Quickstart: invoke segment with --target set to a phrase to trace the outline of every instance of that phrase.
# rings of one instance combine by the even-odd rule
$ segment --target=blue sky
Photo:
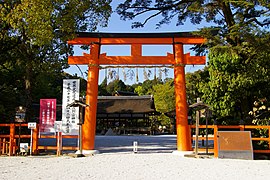
[[[107,27],[99,27],[97,32],[105,32],[120,33],[127,32],[131,33],[145,32],[180,32],[195,31],[207,25],[206,24],[194,25],[188,22],[182,26],[176,26],[176,21],[174,20],[168,25],[164,24],[161,28],[157,29],[155,25],[159,20],[159,16],[149,21],[143,28],[131,29],[132,21],[124,21],[120,20],[120,16],[115,13],[114,12],[110,18],[109,23]],[[168,52],[172,53],[172,46],[143,46],[143,55],[164,55]],[[101,49],[101,53],[107,52],[107,55],[129,55],[129,47],[127,46],[117,47],[113,46],[104,46]],[[123,68],[118,69],[114,69],[117,73],[119,70],[119,75],[121,80],[123,80],[126,84],[133,84],[137,82],[135,76],[132,80],[128,78],[124,81],[123,72]],[[82,75],[78,67],[74,65],[72,65],[65,71],[71,74],[75,74]],[[196,66],[189,65],[184,69],[188,72],[193,72],[204,67],[205,66],[200,66],[196,65]],[[143,68],[139,68],[138,71],[139,78],[139,82],[143,82],[145,79],[143,73]],[[101,69],[99,75],[99,84],[103,81],[105,77],[105,69]],[[75,55],[82,55],[83,51],[78,47],[74,47]],[[88,78],[84,72],[88,71],[87,70],[87,65],[79,66],[81,70],[84,74],[84,78]],[[147,68],[146,70],[152,70],[152,75],[148,78],[153,80],[154,74],[154,68]],[[190,46],[186,46],[185,49],[185,53],[191,52],[191,55],[195,53],[189,50]],[[173,77],[173,69],[170,69],[167,77]],[[134,20],[138,20],[143,19],[148,15],[144,15]],[[124,72],[127,72],[128,68],[125,68]],[[116,4],[113,4],[113,8],[115,8]],[[156,71],[158,75],[158,67]],[[162,78],[165,78],[164,73]],[[135,69],[132,70],[136,73]],[[121,1],[117,1],[118,4]],[[107,72],[109,71],[107,68]]]

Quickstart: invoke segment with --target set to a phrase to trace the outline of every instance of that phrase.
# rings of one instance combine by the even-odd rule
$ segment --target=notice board
[[[218,131],[218,158],[240,159],[254,160],[253,159],[253,149],[251,136],[251,132],[249,131]]]

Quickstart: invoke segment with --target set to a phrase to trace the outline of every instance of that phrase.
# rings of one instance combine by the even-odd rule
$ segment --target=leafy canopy
[[[210,23],[214,25],[211,30],[215,29],[220,31],[219,36],[226,42],[234,46],[240,43],[245,35],[249,33],[254,27],[268,27],[270,23],[270,5],[268,0],[237,0],[239,1],[231,0],[154,0],[149,0],[145,1],[139,0],[126,0],[117,7],[117,12],[123,20],[133,20],[133,28],[142,27],[150,20],[155,18],[158,19],[157,28],[164,24],[168,24],[172,22],[172,20],[176,19],[176,25],[183,25],[188,20],[195,25],[204,22]],[[220,38],[216,38],[209,34],[204,32],[202,35],[206,36],[210,39],[215,39],[215,43],[220,42]],[[143,15],[147,16],[141,21],[136,21],[136,19]]]

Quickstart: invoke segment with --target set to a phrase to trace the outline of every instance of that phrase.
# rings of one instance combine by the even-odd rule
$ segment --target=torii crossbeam
[[[205,42],[204,38],[193,35],[189,32],[173,33],[90,33],[85,32],[81,33],[78,33],[75,39],[68,41],[69,45],[90,45],[90,54],[83,54],[83,56],[68,56],[68,64],[83,64],[88,65],[88,77],[86,97],[86,104],[90,104],[90,106],[86,107],[84,124],[82,128],[83,134],[83,153],[94,150],[95,140],[97,103],[99,67],[101,65],[174,65],[174,78],[176,107],[176,119],[177,141],[177,151],[187,151],[191,150],[191,135],[188,123],[187,115],[188,109],[186,96],[185,77],[185,65],[204,65],[206,61],[205,56],[190,56],[190,54],[184,54],[183,46],[186,45],[201,44]],[[142,56],[142,45],[173,45],[173,54],[167,53],[167,56]],[[107,56],[106,53],[100,55],[100,49],[102,45],[131,45],[131,56]]]

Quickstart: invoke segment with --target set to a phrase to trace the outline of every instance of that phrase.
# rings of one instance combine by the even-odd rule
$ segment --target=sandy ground
[[[219,179],[269,179],[270,175],[270,161],[266,160],[242,160],[220,159],[208,158],[210,159],[199,159],[182,157],[178,155],[171,153],[175,148],[175,136],[113,136],[109,137],[101,136],[96,138],[96,146],[101,153],[90,157],[76,158],[67,155],[59,157],[51,156],[5,157],[0,157],[0,180],[14,180],[18,179],[22,180],[51,179],[75,179],[120,180],[138,180],[150,179],[161,180],[198,179],[202,180]],[[135,140],[139,142],[138,153],[133,153],[132,143]]]

